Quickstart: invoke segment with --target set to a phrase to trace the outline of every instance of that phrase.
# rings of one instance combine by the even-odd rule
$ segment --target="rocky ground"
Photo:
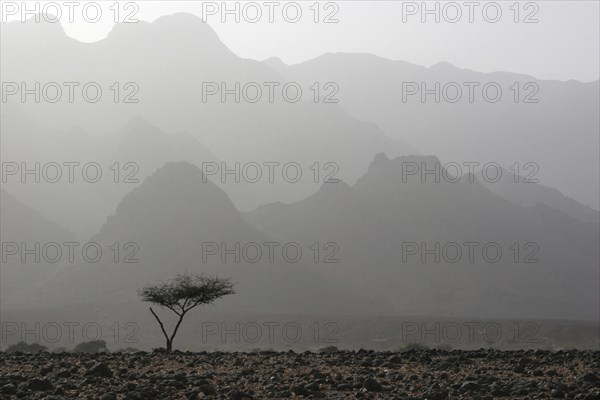
[[[253,353],[201,353],[175,352],[91,354],[60,353],[14,354],[0,353],[0,398],[5,399],[143,399],[225,399],[314,398],[341,399],[354,398],[377,399],[548,399],[554,398],[575,399],[600,399],[600,351],[518,351],[506,352],[491,350],[466,351],[414,350],[405,353],[377,352],[361,350],[324,353],[263,352]]]

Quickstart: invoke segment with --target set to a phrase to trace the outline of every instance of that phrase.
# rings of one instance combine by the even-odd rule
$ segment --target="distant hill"
[[[66,36],[60,27],[44,27],[44,23],[8,23],[2,25],[3,75],[6,81],[61,81],[96,82],[103,90],[103,99],[93,104],[82,99],[72,102],[27,102],[21,105],[48,127],[65,131],[75,124],[96,138],[118,130],[138,115],[166,132],[188,132],[231,168],[235,163],[294,162],[302,164],[305,179],[290,185],[279,178],[276,184],[265,182],[230,185],[230,195],[239,209],[249,210],[272,201],[297,201],[318,190],[319,185],[308,178],[308,168],[316,162],[338,164],[338,177],[352,182],[363,174],[373,156],[381,151],[391,156],[419,153],[416,149],[398,138],[392,139],[374,123],[354,117],[346,111],[343,104],[324,103],[322,97],[333,92],[325,87],[326,81],[319,81],[319,95],[316,103],[313,84],[301,85],[301,96],[297,102],[284,99],[285,78],[267,64],[235,56],[219,39],[210,26],[191,14],[177,14],[158,18],[153,23],[117,24],[105,39],[94,43],[80,43]],[[205,84],[212,84],[229,89],[248,84],[259,87],[262,93],[258,102],[245,101],[243,96],[229,95],[223,103],[220,94],[204,99]],[[114,102],[114,92],[108,88],[119,82],[122,96],[134,93],[135,103]],[[161,152],[153,147],[154,153],[136,154],[143,158],[160,157]],[[272,101],[266,83],[277,83]],[[45,45],[38,41],[40,30],[44,30]],[[45,50],[47,45],[56,49],[52,56]],[[294,89],[289,88],[289,97],[295,100]],[[12,61],[27,59],[27,64]],[[168,161],[183,161],[177,157]],[[135,85],[125,89],[127,83]]]
[[[340,104],[353,116],[376,123],[390,137],[407,141],[426,154],[435,154],[444,162],[478,162],[482,164],[495,162],[506,168],[516,163],[536,162],[539,167],[537,175],[542,184],[557,188],[567,196],[596,209],[600,209],[600,185],[597,174],[600,169],[600,157],[598,153],[600,124],[600,81],[589,82],[540,80],[532,76],[505,72],[481,73],[442,62],[428,68],[402,61],[390,60],[367,54],[329,53],[299,64],[289,66],[273,60],[265,60],[288,80],[301,82],[334,81],[343,89],[339,93]],[[502,93],[497,102],[485,101],[482,89],[488,84],[500,88]],[[405,86],[415,84],[417,91],[411,96]],[[468,85],[469,81],[475,85],[471,103]],[[433,93],[422,98],[423,89],[429,90]],[[493,98],[494,89],[490,89],[489,97]]]
[[[73,240],[74,237],[72,233],[55,223],[49,220],[34,209],[24,205],[4,189],[0,189],[0,207],[2,218],[2,223],[0,226],[3,241],[13,241],[17,242],[26,241],[66,241]]]
[[[53,252],[49,252],[48,258],[41,257],[41,250],[45,244],[54,243],[61,244],[65,242],[72,242],[76,239],[72,233],[48,219],[35,210],[21,203],[12,195],[3,189],[0,189],[0,236],[2,240],[2,254],[0,288],[3,306],[7,304],[7,299],[19,291],[35,287],[49,277],[60,266],[46,261],[55,257]],[[35,251],[37,243],[40,250]],[[36,262],[36,254],[39,258],[39,262]],[[25,262],[21,259],[25,256]]]
[[[133,118],[117,131],[101,136],[91,136],[78,127],[63,131],[54,131],[46,128],[35,117],[13,102],[8,102],[3,108],[2,129],[3,135],[2,158],[5,163],[16,163],[19,169],[15,175],[9,175],[3,185],[29,205],[56,221],[60,221],[82,240],[86,240],[96,233],[124,195],[167,162],[188,161],[200,165],[204,162],[218,162],[217,158],[196,139],[186,133],[167,133],[140,117]],[[40,175],[38,183],[32,174],[23,181],[20,176],[22,167],[33,170],[37,162],[40,172],[52,162],[59,165],[61,177],[56,183]],[[98,169],[101,174],[97,182],[86,180],[83,173],[84,166],[93,164],[97,166],[90,169],[89,175],[94,179]],[[69,167],[64,163],[79,163],[73,169],[73,180],[69,182]],[[50,167],[49,177],[54,177],[55,169]]]
[[[203,273],[232,278],[236,285],[237,294],[218,303],[224,311],[244,311],[281,313],[314,311],[335,313],[351,309],[366,313],[375,307],[363,300],[363,294],[354,293],[343,286],[324,277],[322,271],[328,264],[315,264],[308,248],[313,242],[300,244],[305,254],[296,263],[285,261],[282,255],[283,242],[258,230],[243,219],[223,190],[204,178],[200,169],[186,162],[168,163],[146,179],[142,185],[128,193],[102,228],[90,241],[100,244],[109,255],[114,254],[109,250],[114,243],[120,244],[135,243],[135,248],[122,252],[123,256],[134,253],[137,263],[114,262],[110,256],[95,264],[81,262],[67,267],[54,275],[51,281],[31,291],[22,301],[26,304],[42,302],[49,307],[77,305],[79,312],[93,312],[98,309],[115,308],[130,316],[146,308],[137,297],[137,289],[148,283],[170,279],[180,272]],[[211,254],[202,243],[224,244],[231,252],[239,242],[240,249],[249,244],[257,245],[244,253],[238,253],[239,261],[235,261],[235,252],[222,259],[222,253]],[[269,261],[268,250],[264,242],[276,242],[273,262]],[[257,259],[256,246],[262,249],[262,255]],[[77,292],[69,291],[70,286],[79,288]]]
[[[561,211],[570,216],[584,222],[592,223],[598,225],[600,222],[600,212],[588,206],[582,204],[573,199],[563,195],[559,190],[547,186],[540,183],[532,182],[528,178],[515,174],[514,172],[503,169],[501,173],[501,179],[495,182],[485,179],[479,180],[482,184],[495,193],[508,200],[525,207],[530,207],[541,203]]]
[[[598,311],[593,298],[598,291],[598,225],[582,222],[550,207],[542,205],[524,208],[500,197],[479,183],[475,177],[464,176],[455,183],[442,180],[438,183],[431,177],[422,181],[420,174],[402,177],[403,166],[422,163],[431,171],[439,161],[434,157],[401,157],[393,159],[378,154],[367,173],[352,186],[342,184],[325,184],[320,192],[300,202],[288,205],[274,204],[262,207],[246,216],[249,220],[269,233],[291,240],[321,240],[332,237],[339,244],[342,261],[334,270],[328,270],[329,276],[363,292],[382,297],[402,315],[483,315],[501,317],[579,318],[596,319]],[[489,242],[502,251],[501,260],[491,263],[482,256],[482,249]],[[473,262],[469,261],[466,242],[479,242]],[[438,251],[439,263],[427,250],[435,249],[436,242],[449,253]],[[539,263],[525,263],[525,256],[533,254]],[[416,254],[410,253],[414,248],[402,247],[409,242],[418,245]],[[514,243],[518,243],[520,250],[515,264],[515,256]],[[456,247],[460,248],[462,255],[458,259]]]

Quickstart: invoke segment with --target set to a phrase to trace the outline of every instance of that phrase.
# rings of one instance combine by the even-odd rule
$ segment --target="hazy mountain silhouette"
[[[19,105],[9,101],[3,109],[2,128],[2,158],[5,163],[16,162],[21,170],[24,166],[32,171],[36,162],[40,164],[40,169],[52,162],[60,165],[62,177],[58,182],[52,183],[42,177],[37,183],[33,175],[28,175],[23,183],[19,173],[7,177],[6,187],[19,196],[24,203],[39,210],[53,220],[59,221],[77,234],[80,239],[87,239],[96,233],[126,193],[141,183],[145,178],[167,162],[188,161],[200,165],[204,162],[217,162],[216,158],[208,149],[186,132],[168,134],[139,117],[132,118],[119,130],[103,136],[91,136],[78,127],[63,131],[54,131],[44,128],[34,116],[27,113]],[[100,181],[91,183],[85,180],[82,173],[83,165],[93,162],[100,166],[102,175]],[[75,170],[73,182],[68,182],[68,169],[64,162],[79,162]],[[95,177],[95,168],[89,174]],[[55,176],[52,168],[50,176]]]
[[[47,57],[47,52],[38,52],[37,28],[30,23],[3,24],[3,72],[8,81],[58,81],[97,82],[105,91],[101,101],[91,104],[82,100],[71,103],[28,102],[22,106],[34,114],[48,126],[63,129],[77,124],[92,135],[102,135],[118,129],[134,116],[140,116],[168,132],[188,132],[210,149],[219,159],[232,165],[236,162],[298,162],[305,170],[314,163],[334,162],[339,165],[339,177],[352,182],[365,171],[371,158],[380,151],[392,156],[418,153],[412,146],[388,137],[375,124],[357,119],[347,113],[341,104],[315,103],[311,84],[301,86],[302,98],[296,103],[285,101],[282,94],[283,86],[287,83],[279,73],[264,63],[237,57],[218,38],[214,31],[198,17],[188,14],[177,14],[159,18],[151,23],[117,25],[106,39],[90,44],[80,43],[69,38],[59,29],[48,29],[43,46],[56,46],[61,56]],[[319,186],[305,179],[295,185],[251,184],[239,193],[241,185],[232,186],[231,198],[239,208],[249,210],[271,201],[297,201],[316,191]],[[243,100],[236,103],[231,95],[224,104],[218,95],[203,101],[203,85],[207,82],[225,83],[230,90],[238,81],[241,86],[253,82],[262,87],[263,96],[254,104]],[[139,86],[138,103],[115,103],[109,88],[114,83],[134,82]],[[274,100],[270,103],[266,82],[279,82]],[[328,82],[319,80],[321,97],[329,93],[323,86]],[[26,67],[11,60],[28,60]],[[16,46],[13,40],[17,37],[22,45]],[[36,66],[44,64],[43,72]],[[123,95],[132,92],[122,89]]]
[[[390,160],[379,154],[371,165],[368,172],[351,187],[342,183],[325,185],[320,192],[300,202],[291,205],[275,204],[262,207],[247,215],[248,219],[266,231],[289,240],[336,238],[343,260],[330,275],[352,287],[384,298],[402,314],[493,315],[499,317],[597,318],[598,310],[593,299],[598,290],[598,226],[582,222],[547,206],[522,207],[505,200],[465,175],[457,184],[441,180],[438,184],[431,178],[423,183],[420,176],[401,177],[403,163],[425,163],[430,170],[438,160],[434,157],[401,157]],[[426,243],[425,249],[433,249],[436,244],[480,242],[478,258],[469,263],[466,247],[461,245],[464,254],[456,264],[442,259],[436,264],[432,255],[426,257],[426,263],[421,262],[421,252],[402,261],[402,242]],[[522,247],[529,242],[537,242],[539,263],[523,263],[525,253],[522,248],[516,264],[509,247],[516,242]],[[505,255],[496,263],[485,262],[481,252],[482,246],[489,242],[497,243]]]
[[[515,163],[536,162],[539,166],[538,176],[542,183],[559,189],[562,193],[598,210],[600,187],[597,176],[600,165],[598,152],[600,123],[597,111],[600,107],[600,82],[554,81],[537,79],[531,76],[505,72],[483,73],[459,68],[444,62],[428,68],[401,61],[394,61],[366,54],[329,53],[297,65],[287,66],[280,61],[270,59],[265,62],[289,80],[312,83],[316,79],[337,82],[342,89],[339,94],[340,103],[355,117],[374,122],[393,138],[404,140],[429,154],[436,154],[444,162],[478,161],[482,164],[496,162],[507,168]],[[426,89],[432,89],[437,81],[441,88],[448,83],[457,83],[462,89],[462,97],[456,104],[445,101],[442,94],[438,103],[431,94],[422,102],[421,93],[403,99],[403,82],[427,83]],[[496,103],[487,102],[483,99],[481,89],[488,82],[498,83],[502,91],[501,100]],[[469,91],[463,82],[475,82],[480,84],[475,93],[474,102],[469,104]],[[538,103],[524,103],[525,96],[534,92],[535,87],[525,88],[525,83],[533,82],[539,90],[531,99],[539,99]],[[514,101],[514,89],[510,89],[516,81],[520,86],[518,102]],[[449,90],[447,98],[455,97],[455,91]]]
[[[519,175],[515,176],[514,172],[503,169],[501,178],[496,182],[491,182],[485,179],[479,180],[482,184],[495,193],[508,200],[525,207],[529,207],[534,206],[539,203],[549,206],[583,222],[599,224],[600,220],[600,212],[580,203],[573,199],[563,195],[559,190],[535,182],[531,182],[530,178],[524,177]]]
[[[222,160],[287,161],[332,161],[340,163],[340,177],[352,182],[363,173],[374,154],[384,151],[390,157],[417,153],[407,142],[445,161],[498,162],[506,168],[516,162],[537,162],[542,183],[558,189],[567,196],[598,209],[600,188],[594,172],[600,168],[598,156],[600,122],[596,111],[600,106],[598,81],[589,83],[539,80],[531,76],[502,72],[486,74],[459,68],[443,62],[427,68],[401,61],[393,61],[366,54],[327,54],[294,66],[287,66],[279,60],[271,59],[261,62],[241,58],[229,51],[209,26],[193,15],[177,14],[159,18],[152,23],[118,24],[105,40],[89,44],[78,42],[66,36],[58,24],[10,23],[2,25],[3,71],[5,81],[52,82],[70,81],[97,82],[104,90],[102,101],[91,104],[81,100],[74,103],[27,102],[26,109],[40,117],[48,127],[65,129],[75,124],[94,135],[115,131],[136,115],[140,115],[164,130],[190,132]],[[290,82],[300,82],[304,92],[303,101],[293,104],[280,100],[270,105],[265,87],[261,101],[254,103],[228,101],[223,105],[215,95],[207,103],[202,100],[203,82],[225,82],[231,89],[235,83]],[[477,82],[482,86],[489,82],[497,82],[503,90],[502,100],[496,103],[484,102],[479,89],[475,103],[468,103],[468,90],[464,88],[462,100],[456,103],[428,101],[423,104],[417,95],[403,102],[402,84],[406,82],[434,84]],[[340,90],[335,96],[347,114],[335,104],[313,103],[310,85],[335,82]],[[136,104],[113,103],[110,86],[115,83],[135,82],[139,88]],[[314,191],[296,185],[274,200],[295,201]],[[235,203],[244,209],[250,209],[270,199],[250,196],[246,199],[233,195]],[[522,86],[531,81],[538,86],[537,103],[523,103],[524,97],[533,91]],[[517,104],[510,88],[516,81],[521,85]],[[165,106],[165,98],[178,106]],[[44,45],[35,39],[44,34]],[[121,96],[132,92],[121,87]]]
[[[73,234],[56,223],[51,221],[35,210],[23,204],[4,189],[0,189],[0,204],[2,216],[2,224],[0,225],[3,241],[27,242],[40,241],[67,241],[75,239]]]
[[[107,262],[91,265],[81,264],[70,266],[55,274],[53,279],[26,296],[29,300],[57,306],[78,301],[78,293],[68,293],[67,288],[77,286],[86,292],[86,301],[78,304],[81,309],[132,304],[122,312],[134,313],[139,304],[133,302],[139,280],[165,279],[179,271],[204,272],[233,277],[241,286],[240,294],[223,303],[224,310],[242,310],[308,313],[315,311],[338,313],[403,314],[477,316],[516,318],[569,318],[594,319],[597,313],[592,301],[598,287],[598,227],[582,222],[548,206],[521,207],[498,196],[477,182],[464,177],[457,183],[439,182],[422,183],[419,177],[402,178],[402,163],[423,162],[429,166],[438,161],[435,157],[401,157],[391,160],[381,154],[372,162],[368,172],[352,186],[341,183],[325,184],[319,192],[298,203],[267,205],[242,217],[224,192],[204,178],[198,168],[187,163],[169,163],[149,177],[142,185],[129,193],[93,240],[108,248],[112,244],[134,242],[139,246],[139,263],[129,264]],[[297,264],[235,262],[231,256],[223,264],[217,256],[202,264],[202,242],[228,243],[261,243],[267,240],[305,244],[335,242],[339,247],[337,264],[313,264],[311,259]],[[421,262],[418,255],[402,262],[402,242],[426,242],[429,249],[436,241],[462,243],[469,241],[498,243],[505,255],[499,263],[484,262],[477,252],[475,263],[468,263],[465,257],[459,262]],[[533,256],[541,261],[536,264],[522,263],[526,251],[522,249],[517,264],[508,248],[516,241],[521,245],[534,241],[540,248]]]
[[[261,232],[246,222],[235,208],[224,191],[209,181],[205,183],[202,173],[197,167],[185,162],[168,163],[146,179],[142,185],[128,193],[102,228],[91,240],[101,245],[110,256],[102,262],[93,264],[82,262],[67,266],[53,276],[50,281],[19,298],[25,305],[40,302],[49,307],[58,307],[76,304],[79,313],[90,315],[107,307],[118,309],[119,315],[135,315],[146,308],[136,299],[136,289],[145,283],[169,279],[177,272],[205,273],[232,278],[236,285],[237,295],[220,303],[220,310],[240,312],[246,311],[272,313],[300,312],[339,313],[349,309],[364,313],[378,308],[382,312],[387,309],[383,304],[377,306],[363,300],[366,294],[354,292],[343,286],[324,277],[321,271],[326,265],[313,263],[312,255],[306,255],[297,263],[285,263],[280,255],[271,264],[266,254],[256,262],[245,261],[243,257],[237,263],[232,254],[223,262],[218,253],[202,261],[203,242],[225,243],[230,250],[239,242],[242,246],[250,242],[260,244],[278,239]],[[140,248],[135,255],[139,263],[114,263],[109,247],[116,242],[122,244],[133,242]],[[312,242],[302,244],[305,251]],[[78,287],[77,291],[69,291],[68,287]],[[277,251],[286,243],[281,242]],[[86,294],[83,300],[80,293]]]
[[[12,177],[2,191],[2,241],[61,241],[89,239],[102,245],[104,257],[96,264],[78,258],[74,264],[2,264],[2,308],[21,318],[21,310],[44,314],[45,307],[74,320],[134,321],[155,331],[155,322],[135,293],[145,283],[172,278],[178,272],[206,273],[233,278],[238,293],[219,302],[219,310],[244,314],[405,316],[410,315],[503,318],[538,318],[598,320],[600,220],[598,216],[599,81],[590,83],[547,81],[512,73],[479,73],[442,62],[428,68],[365,54],[328,54],[291,67],[274,57],[261,62],[237,57],[220,40],[210,26],[191,14],[174,14],[149,23],[117,24],[104,40],[85,44],[67,37],[60,24],[13,22],[1,25],[2,81],[99,83],[103,90],[103,100],[92,104],[79,98],[73,103],[11,99],[2,105],[2,162],[98,162],[103,168],[104,180],[91,184],[76,176],[76,183],[23,183]],[[492,184],[467,175],[455,177],[459,182],[433,181],[432,175],[405,175],[407,164],[432,170],[440,162],[497,162],[505,168],[530,161],[537,163],[539,184],[513,183],[512,173],[504,170],[504,180]],[[499,82],[504,90],[502,102],[421,102],[417,96],[403,102],[403,82]],[[299,103],[269,100],[265,86],[260,102],[221,100],[218,95],[203,101],[203,82],[255,84],[299,82],[305,94]],[[231,253],[222,261],[217,254],[204,263],[202,242],[227,246],[272,242],[297,242],[305,251],[301,262],[267,261],[265,252],[259,262],[235,262]],[[279,167],[273,184],[264,177],[258,184],[200,171],[206,161],[231,170],[235,163],[293,162],[302,166],[302,179],[295,183],[285,181]],[[432,262],[433,255],[412,255],[403,261],[406,241],[432,248],[436,242],[458,244],[463,252],[461,260]],[[514,82],[538,84],[538,103],[514,103],[510,89]],[[337,263],[314,262],[310,248],[316,242],[320,249],[319,261],[330,254],[320,246],[333,242]],[[500,261],[493,263],[482,259],[482,245],[496,242],[504,252]],[[337,84],[339,103],[323,103],[325,83]],[[135,84],[137,102],[124,103],[125,83]],[[328,161],[337,165],[336,182],[324,183]],[[465,242],[478,242],[474,262],[468,262]],[[111,85],[120,84],[120,101],[114,103]],[[322,88],[316,103],[311,89],[316,81]],[[315,182],[312,167],[318,161],[320,177]],[[119,163],[118,183],[109,168]],[[128,254],[139,262],[122,262]],[[416,148],[436,156],[420,156]],[[120,260],[113,260],[115,242]],[[540,262],[524,263],[528,256]]]
[[[23,250],[34,250],[37,242],[41,247],[48,243],[57,243],[72,242],[76,239],[72,233],[48,219],[35,210],[21,203],[12,195],[3,189],[0,189],[0,235],[3,245],[2,255],[7,258],[1,260],[1,277],[0,282],[3,307],[6,303],[8,298],[18,292],[38,285],[50,276],[59,267],[55,264],[46,262],[41,256],[39,262],[35,262],[35,254],[28,254],[24,263],[21,258]],[[14,243],[17,247],[17,254],[8,254]],[[51,252],[49,258],[54,257]]]

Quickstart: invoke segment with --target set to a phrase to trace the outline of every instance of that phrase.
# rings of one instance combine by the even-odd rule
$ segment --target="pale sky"
[[[549,79],[590,81],[599,79],[600,39],[599,19],[600,7],[598,1],[522,1],[474,2],[473,8],[469,8],[468,1],[444,2],[427,1],[427,8],[439,7],[440,23],[434,22],[435,15],[426,15],[426,23],[421,21],[422,2],[398,1],[319,1],[319,23],[315,23],[315,1],[298,1],[303,14],[297,23],[285,22],[282,9],[289,1],[274,2],[273,23],[269,22],[269,1],[243,2],[229,1],[227,7],[234,8],[237,2],[241,16],[244,8],[249,18],[255,18],[257,7],[263,12],[260,21],[252,24],[243,19],[237,24],[231,14],[225,23],[220,21],[223,2],[188,1],[120,1],[119,21],[133,11],[135,18],[150,22],[161,16],[185,11],[202,17],[202,11],[217,7],[216,15],[206,15],[206,21],[232,51],[242,57],[262,60],[271,57],[278,57],[288,64],[295,64],[329,52],[346,52],[369,53],[383,57],[428,66],[445,61],[461,67],[484,72],[505,71],[529,74],[541,79]],[[96,24],[83,20],[81,11],[86,1],[81,1],[75,9],[75,23],[68,23],[68,8],[63,1],[48,2],[29,2],[30,10],[38,3],[41,11],[49,2],[61,6],[62,17],[60,22],[69,36],[84,42],[94,42],[107,36],[114,24],[114,1],[98,1],[102,9],[102,16]],[[2,21],[20,19],[23,15],[20,7],[16,15],[8,15],[11,5],[21,6],[21,2],[2,1]],[[484,6],[489,20],[495,19],[497,8],[502,12],[497,23],[486,22],[483,12]],[[322,23],[327,14],[340,21],[336,23]],[[295,5],[289,5],[287,9],[289,18],[295,17]],[[463,13],[456,23],[449,22],[457,17],[457,11]],[[523,23],[527,16],[538,23]],[[53,6],[47,6],[47,12],[55,14]],[[474,22],[468,22],[471,9]]]

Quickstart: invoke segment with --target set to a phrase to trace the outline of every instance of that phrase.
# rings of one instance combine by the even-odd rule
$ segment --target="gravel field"
[[[416,350],[400,353],[359,350],[324,353],[263,352],[253,353],[206,353],[174,352],[91,354],[72,353],[0,354],[0,398],[5,399],[41,399],[52,400],[78,398],[107,400],[116,399],[224,399],[313,398],[341,399],[354,398],[377,399],[491,399],[496,398],[519,399],[600,399],[600,351],[500,351],[490,350],[464,351]]]

